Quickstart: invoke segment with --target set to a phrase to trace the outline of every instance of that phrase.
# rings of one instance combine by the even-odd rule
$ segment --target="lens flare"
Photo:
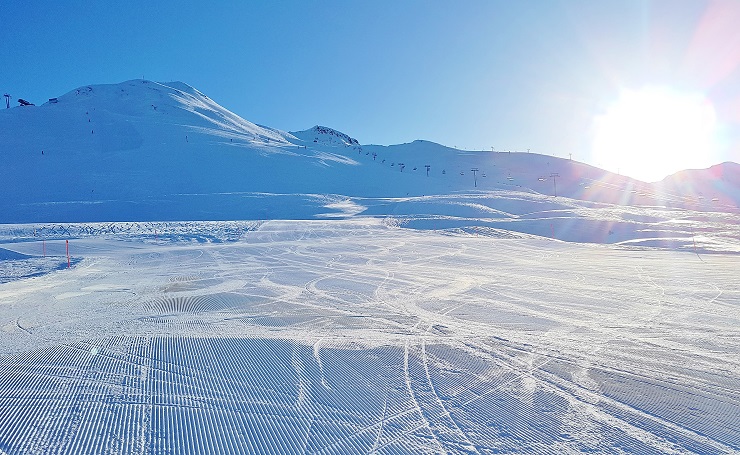
[[[685,169],[707,167],[715,163],[717,152],[717,124],[715,110],[711,103],[702,94],[678,93],[666,88],[646,88],[638,91],[624,90],[617,101],[602,115],[595,118],[593,150],[595,162],[605,169],[648,182],[659,180],[672,173]]]

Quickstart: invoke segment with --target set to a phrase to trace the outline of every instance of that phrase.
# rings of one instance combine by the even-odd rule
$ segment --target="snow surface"
[[[679,173],[653,186],[573,161],[545,155],[459,150],[424,141],[391,146],[364,145],[347,134],[322,126],[288,133],[246,121],[186,84],[139,81],[81,87],[45,105],[0,110],[0,338],[0,455],[20,453],[706,453],[740,453],[740,213],[740,165],[730,163]]]
[[[503,238],[402,229],[380,219],[361,218],[349,220],[243,222],[132,223],[50,226],[46,254],[64,263],[65,241],[54,239],[50,230],[84,232],[70,242],[71,255],[79,261],[73,268],[0,284],[0,450],[8,453],[734,453],[740,450],[740,311],[740,279],[737,256],[580,245],[537,238]],[[20,237],[29,227],[17,226],[3,230],[3,249],[18,255],[39,256],[43,242]]]
[[[83,86],[59,97],[56,103],[0,110],[0,150],[4,159],[0,172],[0,223],[266,219],[309,219],[328,213],[322,198],[331,197],[334,202],[355,198],[393,198],[491,193],[484,203],[497,211],[521,198],[507,199],[511,192],[578,200],[583,203],[641,207],[656,206],[703,212],[737,212],[740,204],[740,164],[724,163],[705,171],[686,171],[653,186],[580,163],[547,155],[459,150],[425,141],[390,146],[362,145],[349,135],[321,125],[293,134],[254,124],[234,114],[187,84],[135,80],[117,84]]]

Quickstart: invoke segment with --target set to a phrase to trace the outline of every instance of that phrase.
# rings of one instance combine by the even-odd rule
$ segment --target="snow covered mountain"
[[[350,135],[322,126],[291,133],[249,123],[186,84],[137,81],[79,88],[44,105],[0,110],[0,453],[380,453],[739,453],[740,351],[740,274],[740,214],[735,214],[739,166],[728,162],[703,171],[685,171],[652,186],[580,163],[544,155],[463,151],[424,141],[391,146],[362,145]]]
[[[716,171],[684,173],[655,186],[573,161],[540,154],[463,151],[425,141],[389,146],[361,145],[357,140],[341,132],[322,126],[290,133],[254,124],[237,116],[187,84],[134,80],[118,84],[84,86],[39,106],[26,106],[0,111],[0,149],[4,160],[0,173],[0,223],[78,221],[263,219],[268,218],[301,219],[349,214],[402,215],[412,212],[404,198],[448,197],[465,193],[483,194],[499,191],[537,196],[558,196],[593,203],[657,206],[662,205],[683,206],[689,204],[734,211],[740,202],[737,165],[729,162],[717,169],[728,178],[718,180]],[[451,203],[425,204],[425,214],[446,215]],[[358,203],[360,198],[374,198],[375,202]],[[492,202],[488,209],[501,209]]]
[[[684,170],[667,177],[663,181],[656,183],[654,187],[661,191],[680,195],[689,207],[724,206],[731,209],[740,206],[740,164],[732,162],[725,162],[705,169]]]

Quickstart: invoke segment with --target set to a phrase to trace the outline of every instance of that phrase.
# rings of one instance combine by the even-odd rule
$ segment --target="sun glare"
[[[657,181],[674,172],[685,169],[706,167],[712,164],[715,156],[716,116],[713,106],[703,95],[679,93],[666,88],[648,88],[636,91],[624,91],[616,102],[602,115],[595,119],[593,151],[596,164],[602,168],[648,182]]]

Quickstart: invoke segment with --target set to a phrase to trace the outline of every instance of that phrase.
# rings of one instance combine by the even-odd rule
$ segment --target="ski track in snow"
[[[519,239],[448,235],[390,227],[375,219],[318,221],[274,221],[255,223],[175,223],[74,227],[85,234],[70,240],[74,266],[29,277],[23,275],[0,285],[0,453],[372,453],[376,454],[459,453],[737,453],[740,449],[740,279],[737,255],[711,254],[700,260],[694,253],[570,244],[533,238]],[[3,249],[38,259],[43,245],[35,238],[5,241]],[[45,245],[49,259],[64,255],[64,240],[51,238]]]

